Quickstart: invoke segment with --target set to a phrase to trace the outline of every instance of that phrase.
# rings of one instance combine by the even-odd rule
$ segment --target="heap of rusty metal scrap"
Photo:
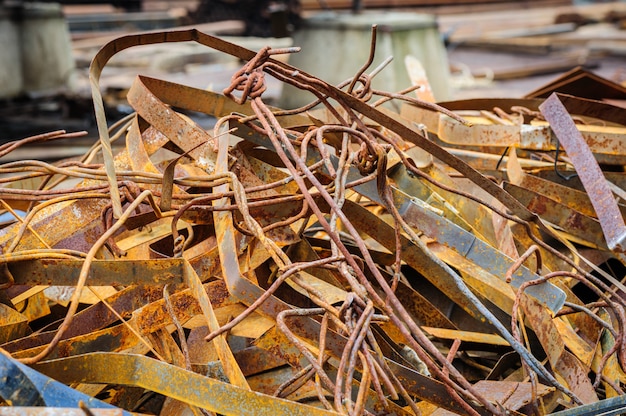
[[[545,100],[483,100],[435,105],[410,98],[410,90],[395,94],[372,90],[367,65],[339,89],[271,57],[293,51],[264,49],[256,53],[193,30],[122,37],[104,47],[92,62],[91,79],[101,141],[82,159],[53,164],[32,160],[2,164],[1,203],[8,219],[0,233],[2,284],[0,292],[0,414],[37,414],[45,405],[49,414],[318,414],[433,415],[590,414],[624,407],[626,315],[624,205],[626,142],[623,111],[602,103],[555,95]],[[136,113],[108,128],[97,80],[104,65],[115,52],[140,44],[195,41],[247,61],[223,95],[138,75],[127,96]],[[262,101],[266,74],[310,92],[313,105],[289,112],[270,107]],[[217,117],[213,131],[205,131],[181,113],[184,109]],[[58,132],[3,146],[2,155],[30,141],[68,137]],[[403,103],[401,115],[380,105],[390,100]],[[111,143],[125,138],[125,149],[114,156]]]

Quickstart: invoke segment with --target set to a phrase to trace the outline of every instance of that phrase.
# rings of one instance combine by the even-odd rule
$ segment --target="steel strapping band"
[[[225,415],[233,415],[250,414],[271,416],[290,415],[308,415],[329,416],[337,413],[247,390],[162,362],[141,355],[108,353],[94,353],[38,363],[35,367],[37,370],[55,377],[64,383],[89,383],[120,384],[141,387],[174,398],[183,402]],[[72,368],[74,371],[64,371],[63,368]]]

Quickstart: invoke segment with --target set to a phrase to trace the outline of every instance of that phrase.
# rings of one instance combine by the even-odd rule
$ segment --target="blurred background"
[[[482,1],[456,0],[388,1],[296,0],[274,1],[226,0],[66,0],[59,2],[31,2],[15,0],[0,0],[0,110],[0,143],[55,129],[96,131],[88,79],[89,63],[100,47],[119,36],[130,33],[193,27],[254,50],[270,45],[274,47],[301,46],[302,52],[284,58],[296,66],[329,82],[338,83],[354,74],[369,56],[371,25],[379,26],[375,65],[392,56],[394,60],[375,78],[379,88],[397,92],[425,77],[432,87],[432,101],[476,98],[499,97],[515,98],[529,96],[574,70],[601,77],[622,87],[626,79],[626,2],[568,0]],[[107,110],[113,121],[130,111],[124,94],[138,73],[201,88],[221,91],[241,64],[235,59],[197,44],[176,44],[139,47],[118,53],[103,70],[101,85]],[[278,81],[270,81],[265,98],[274,105],[293,107],[304,104],[297,91],[285,89]],[[58,150],[63,154],[82,151],[74,141],[68,148]],[[619,104],[623,98],[619,91],[609,98]]]

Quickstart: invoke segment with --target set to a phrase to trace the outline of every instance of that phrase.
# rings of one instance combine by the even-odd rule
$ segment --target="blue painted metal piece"
[[[114,409],[121,410],[114,406],[96,399],[73,389],[38,372],[10,357],[0,352],[0,397],[14,406],[36,406],[78,408],[80,400],[89,408]],[[124,416],[132,416],[131,412],[121,411]]]
[[[603,400],[597,402],[576,407],[553,413],[547,416],[609,416],[625,414],[626,412],[626,394],[612,398]]]

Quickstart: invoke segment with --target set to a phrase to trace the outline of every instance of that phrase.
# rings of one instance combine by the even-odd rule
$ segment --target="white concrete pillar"
[[[382,72],[375,77],[373,83],[374,88],[395,92],[399,91],[411,85],[404,61],[405,56],[412,55],[421,60],[429,79],[436,99],[440,102],[449,98],[449,70],[446,52],[434,16],[425,14],[390,12],[366,12],[357,14],[332,12],[317,14],[305,20],[302,28],[294,34],[294,46],[301,46],[303,51],[289,56],[289,63],[307,72],[335,85],[354,75],[367,60],[370,50],[372,24],[378,25],[378,35],[376,55],[370,71],[391,55],[395,60]],[[286,85],[283,91],[279,105],[285,108],[295,108],[312,101],[314,96]]]

